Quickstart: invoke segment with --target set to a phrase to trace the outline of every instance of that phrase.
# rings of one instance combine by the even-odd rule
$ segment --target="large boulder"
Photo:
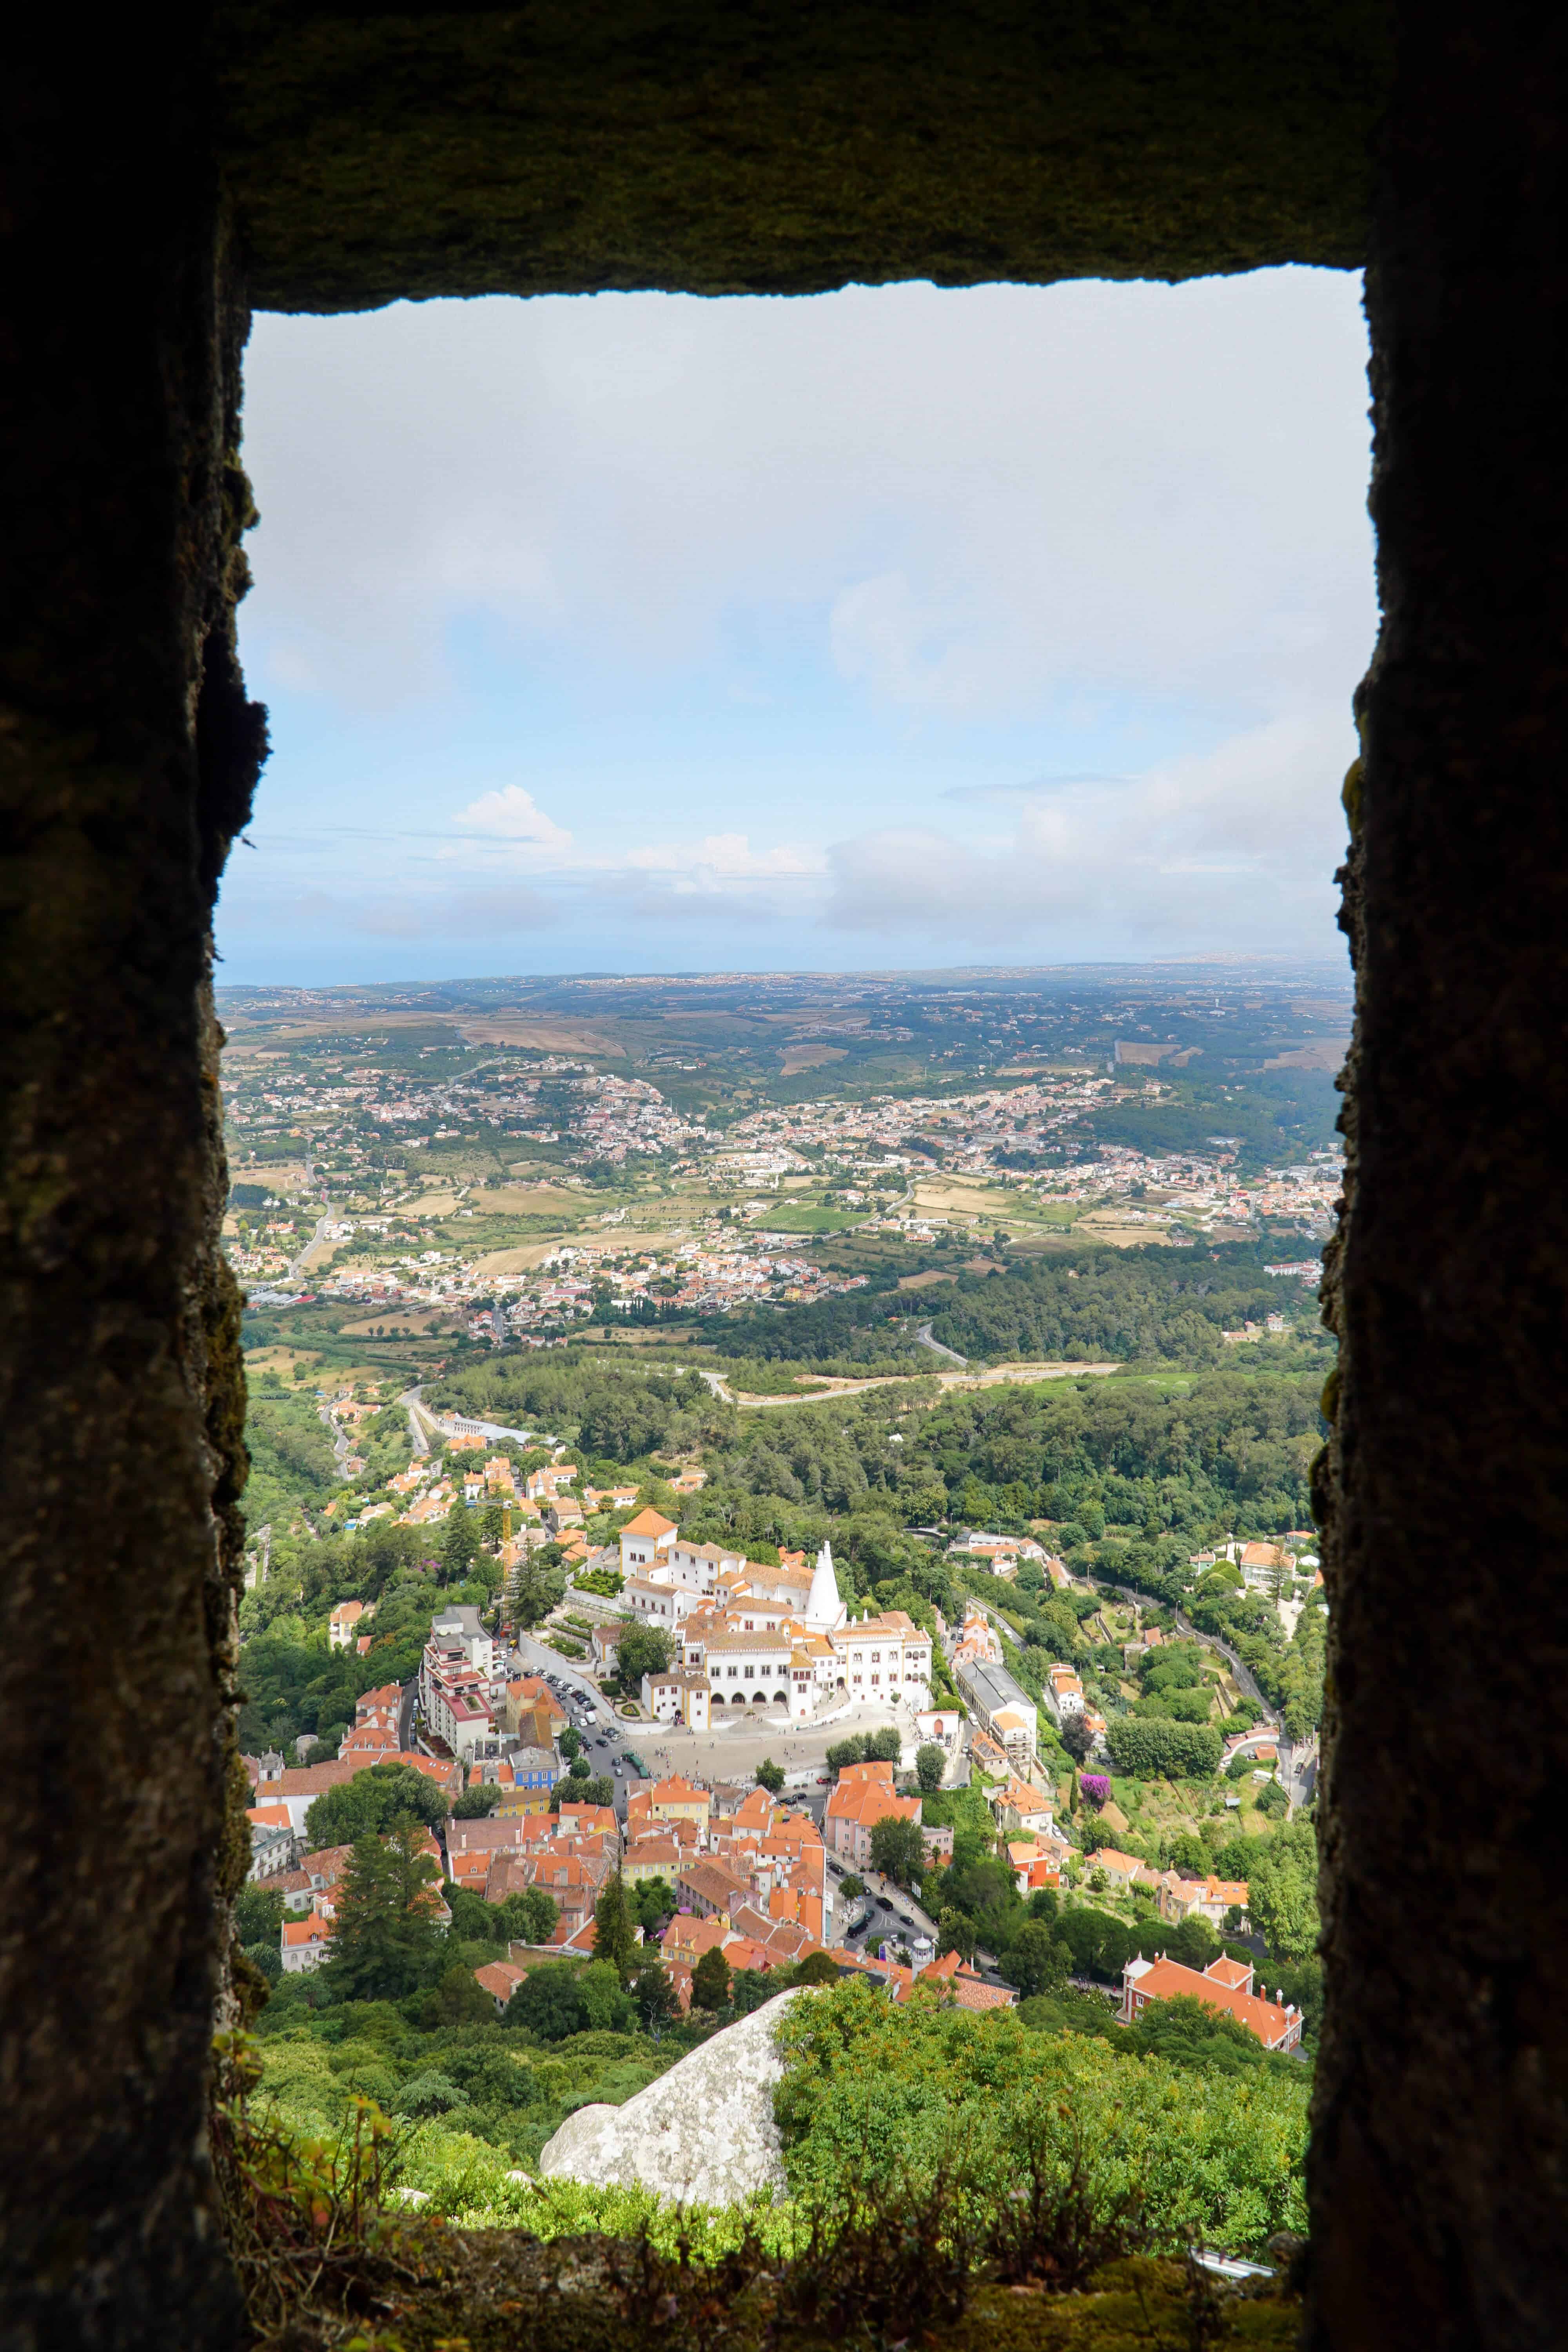
[[[784,2069],[773,2038],[783,2006],[798,1996],[791,1991],[720,2032],[624,2105],[588,2104],[570,2116],[542,2149],[539,2169],[542,2178],[566,2176],[589,2185],[641,2186],[684,2203],[731,2204],[761,2189],[780,2194],[786,2186],[772,2095]]]

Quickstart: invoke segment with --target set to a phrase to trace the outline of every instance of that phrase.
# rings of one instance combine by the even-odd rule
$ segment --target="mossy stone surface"
[[[374,306],[398,298],[653,288],[704,294],[807,294],[847,283],[929,278],[944,285],[1080,277],[1175,278],[1294,261],[1354,268],[1363,257],[1369,191],[1368,143],[1387,79],[1384,11],[1364,0],[1173,0],[1172,5],[982,0],[967,5],[826,5],[826,0],[535,1],[530,5],[384,11],[363,5],[230,5],[216,19],[226,169],[256,307],[314,310]]]

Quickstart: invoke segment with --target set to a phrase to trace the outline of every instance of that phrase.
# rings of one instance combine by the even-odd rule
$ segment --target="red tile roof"
[[[1239,1964],[1224,1962],[1213,1964],[1215,1973],[1194,1970],[1163,1956],[1151,1962],[1131,1962],[1129,1982],[1133,2015],[1149,2000],[1188,1997],[1235,2017],[1268,2048],[1280,2047],[1289,2036],[1299,2038],[1299,2017],[1289,2014],[1283,2006],[1241,1990],[1239,1984],[1225,1979],[1235,1977]]]

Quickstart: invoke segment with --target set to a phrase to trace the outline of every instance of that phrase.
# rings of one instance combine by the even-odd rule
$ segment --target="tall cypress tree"
[[[420,1824],[405,1821],[396,1823],[384,1838],[367,1835],[354,1844],[342,1885],[328,1959],[334,1986],[344,1999],[396,1999],[427,1981],[440,1948],[430,1884],[440,1875],[436,1864],[421,1847],[426,1832]]]
[[[618,1869],[603,1887],[595,1907],[595,1959],[608,1961],[616,1968],[620,1982],[625,1986],[640,1950],[621,1874]]]

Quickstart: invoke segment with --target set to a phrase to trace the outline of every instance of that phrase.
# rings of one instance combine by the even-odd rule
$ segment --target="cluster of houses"
[[[689,2006],[692,1973],[706,1951],[720,1948],[731,1969],[766,1971],[826,1951],[842,1973],[865,1972],[897,2000],[922,1981],[974,2011],[1012,2004],[1017,1995],[952,1953],[938,1957],[921,1940],[901,1961],[888,1946],[862,1952],[847,1944],[828,1856],[858,1871],[868,1865],[876,1824],[892,1817],[920,1827],[928,1865],[952,1856],[952,1830],[923,1824],[921,1797],[900,1793],[892,1764],[879,1760],[844,1768],[829,1798],[821,1826],[761,1788],[714,1787],[679,1776],[632,1784],[624,1828],[612,1808],[552,1795],[554,1783],[514,1759],[551,1756],[563,1718],[545,1683],[528,1676],[506,1686],[510,1721],[532,1736],[508,1759],[465,1764],[396,1748],[397,1686],[365,1694],[337,1761],[290,1769],[278,1755],[246,1759],[251,1785],[252,1881],[282,1895],[281,1964],[288,1974],[312,1970],[328,1957],[349,1847],[306,1850],[305,1818],[315,1799],[377,1762],[395,1761],[423,1772],[454,1799],[465,1787],[493,1786],[496,1805],[482,1818],[452,1818],[423,1842],[440,1875],[422,1897],[439,1924],[451,1918],[447,1891],[460,1886],[495,1907],[532,1888],[549,1895],[557,1916],[547,1945],[510,1944],[508,1958],[475,1971],[500,2011],[540,1960],[593,1957],[595,1904],[615,1873],[629,1886],[661,1881],[674,1906],[658,1949],[680,2007]],[[1163,1956],[1127,1963],[1120,2017],[1131,2024],[1150,2001],[1188,1995],[1235,2016],[1269,2049],[1292,2050],[1301,2036],[1300,2011],[1256,1989],[1252,1967],[1226,1958],[1197,1971]],[[1040,1790],[1011,1777],[989,1791],[1008,1865],[1020,1896],[1059,1886],[1070,1848]],[[1093,1858],[1112,1886],[1152,1886],[1163,1918],[1173,1923],[1199,1915],[1217,1927],[1248,1899],[1247,1884],[1161,1873],[1107,1847]]]

